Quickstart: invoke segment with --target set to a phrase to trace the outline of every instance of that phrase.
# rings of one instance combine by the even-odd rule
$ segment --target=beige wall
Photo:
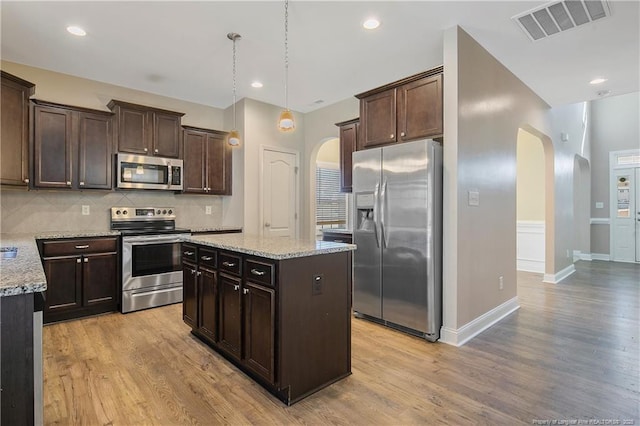
[[[516,142],[519,127],[527,125],[549,134],[548,106],[536,95],[458,26],[445,32],[444,53],[444,117],[445,121],[444,162],[444,199],[443,330],[453,335],[465,325],[516,297]],[[469,206],[468,191],[479,191],[480,206]],[[499,290],[499,276],[504,277],[504,290]]]
[[[609,218],[610,201],[609,194],[609,152],[614,151],[640,148],[640,128],[639,124],[640,110],[640,91],[635,93],[605,98],[591,102],[590,108],[591,114],[591,134],[593,155],[591,165],[591,205],[590,210],[591,218]],[[592,224],[591,229],[591,253],[610,255],[609,224]],[[600,209],[595,208],[595,202],[604,202],[604,208]]]
[[[517,139],[517,221],[545,221],[545,170],[543,145],[540,139],[521,129],[519,129]]]
[[[161,191],[72,191],[38,190],[32,191],[2,187],[0,194],[0,227],[3,232],[36,232],[86,230],[105,230],[109,228],[109,218],[108,209],[112,206],[122,205],[129,206],[162,205],[175,207],[178,216],[177,225],[181,227],[201,228],[228,225],[242,226],[242,222],[224,219],[223,202],[236,197],[204,196],[190,195]],[[67,75],[14,63],[2,61],[2,70],[29,81],[36,85],[34,98],[64,104],[101,110],[109,110],[106,106],[111,98],[185,113],[182,124],[223,130],[223,111],[215,108]],[[91,214],[86,216],[81,215],[81,205],[89,205]],[[212,206],[212,215],[205,215],[205,206]],[[242,187],[242,182],[235,181],[234,192]]]
[[[339,138],[335,138],[329,140],[322,144],[318,152],[316,160],[317,162],[330,163],[338,164],[340,160],[340,144]]]

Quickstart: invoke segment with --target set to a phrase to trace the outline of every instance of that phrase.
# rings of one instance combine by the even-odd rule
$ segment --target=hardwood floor
[[[640,424],[639,407],[640,358],[639,353],[640,265],[594,261],[577,263],[577,272],[559,284],[542,284],[540,274],[518,273],[518,295],[521,308],[459,349],[440,343],[433,344],[363,320],[352,319],[352,375],[288,408],[192,335],[181,319],[181,304],[123,315],[114,314],[46,326],[44,330],[45,424],[81,425],[194,424],[353,424],[357,425],[418,424],[488,424],[493,425],[534,424],[538,421],[580,419],[591,424]]]

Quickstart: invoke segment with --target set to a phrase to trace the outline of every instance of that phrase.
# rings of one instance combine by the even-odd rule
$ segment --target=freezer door
[[[353,308],[354,312],[380,319],[382,314],[381,287],[381,237],[379,227],[379,194],[381,170],[381,148],[353,152],[353,173],[354,219],[353,242],[358,246],[353,256]]]
[[[380,200],[381,206],[382,255],[383,271],[383,320],[427,334],[439,333],[440,321],[440,308],[439,291],[434,287],[440,284],[438,277],[439,269],[436,265],[438,261],[435,248],[439,243],[440,225],[435,210],[441,207],[437,196],[435,176],[434,142],[425,140],[401,144],[383,149],[383,169]]]

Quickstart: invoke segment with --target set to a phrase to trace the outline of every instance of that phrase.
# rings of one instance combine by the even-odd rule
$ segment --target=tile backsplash
[[[222,225],[222,197],[179,194],[167,191],[112,191],[108,192],[88,191],[51,191],[39,190],[29,191],[3,188],[0,192],[0,233],[26,233],[60,231],[78,231],[107,230],[110,226],[110,208],[117,206],[146,206],[175,207],[176,215],[176,226],[183,228],[214,228]],[[90,215],[82,215],[82,206],[89,206]],[[211,206],[211,215],[206,215],[206,206]]]

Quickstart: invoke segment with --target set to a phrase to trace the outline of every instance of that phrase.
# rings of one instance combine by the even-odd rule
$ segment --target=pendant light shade
[[[284,86],[285,90],[285,109],[280,114],[278,121],[278,130],[285,132],[293,131],[295,128],[295,123],[293,115],[288,107],[288,68],[289,64],[288,57],[288,0],[285,0],[285,13],[284,17],[285,35],[284,41],[285,53],[285,82]]]
[[[232,146],[238,146],[240,143],[240,136],[238,131],[236,127],[236,41],[242,37],[236,33],[228,33],[227,36],[233,43],[233,128],[230,132],[228,136],[228,144]]]

